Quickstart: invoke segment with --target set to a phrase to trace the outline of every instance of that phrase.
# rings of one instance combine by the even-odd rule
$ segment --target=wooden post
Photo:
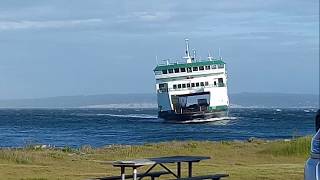
[[[181,178],[181,162],[177,162],[177,174],[178,178]]]
[[[192,162],[188,162],[188,177],[192,177]]]
[[[125,180],[125,167],[123,166],[121,166],[121,180]]]
[[[136,167],[133,167],[133,180],[137,180],[137,171]]]

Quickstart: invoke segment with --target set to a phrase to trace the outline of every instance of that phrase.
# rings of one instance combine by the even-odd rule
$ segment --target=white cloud
[[[26,20],[18,21],[0,21],[0,31],[3,30],[10,30],[27,29],[31,29],[50,28],[62,28],[78,26],[83,25],[90,25],[102,22],[102,19],[76,19],[74,20],[60,20],[40,21],[30,21]]]
[[[170,13],[166,12],[156,12],[152,13],[148,12],[136,12],[138,13],[134,13],[134,15],[143,21],[153,22],[160,21],[165,21],[170,19],[172,15]]]
[[[144,22],[148,23],[157,22],[162,22],[167,21],[171,19],[173,15],[173,13],[166,12],[162,12],[158,11],[159,12],[152,12],[140,11],[138,12],[134,12],[130,13],[127,15],[117,16],[119,24],[120,23],[133,22]]]

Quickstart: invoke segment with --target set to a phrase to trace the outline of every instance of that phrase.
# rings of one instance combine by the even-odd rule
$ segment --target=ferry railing
[[[203,90],[204,88],[208,88],[217,87],[215,88],[222,87],[226,87],[226,84],[224,83],[219,83],[215,85],[214,84],[205,86],[191,87],[179,88],[173,89],[175,88],[168,88],[169,91],[176,91],[191,90]]]

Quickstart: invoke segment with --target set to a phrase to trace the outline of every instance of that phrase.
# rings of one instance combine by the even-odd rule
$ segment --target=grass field
[[[308,157],[310,149],[310,136],[289,141],[269,141],[255,140],[251,142],[237,142],[225,141],[217,142],[203,141],[169,142],[154,144],[147,144],[139,146],[111,146],[103,148],[94,149],[89,146],[84,146],[78,149],[67,148],[57,149],[42,149],[31,146],[21,149],[0,149],[0,179],[40,180],[59,179],[84,179],[96,177],[100,177],[119,174],[119,169],[113,167],[109,164],[102,164],[101,161],[107,161],[154,157],[180,155],[197,155],[210,156],[211,160],[206,160],[194,165],[194,174],[221,173],[227,173],[231,176],[227,179],[234,179],[253,180],[260,179],[267,180],[271,179],[284,180],[299,180],[303,179],[303,172],[304,162]],[[183,169],[182,174],[186,175],[187,165],[183,164]],[[169,179],[171,176],[162,176],[161,179]]]

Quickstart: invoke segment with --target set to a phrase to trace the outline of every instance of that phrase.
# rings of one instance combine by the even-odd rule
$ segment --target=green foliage
[[[63,152],[72,153],[76,152],[76,150],[69,146],[66,146],[61,149]]]

